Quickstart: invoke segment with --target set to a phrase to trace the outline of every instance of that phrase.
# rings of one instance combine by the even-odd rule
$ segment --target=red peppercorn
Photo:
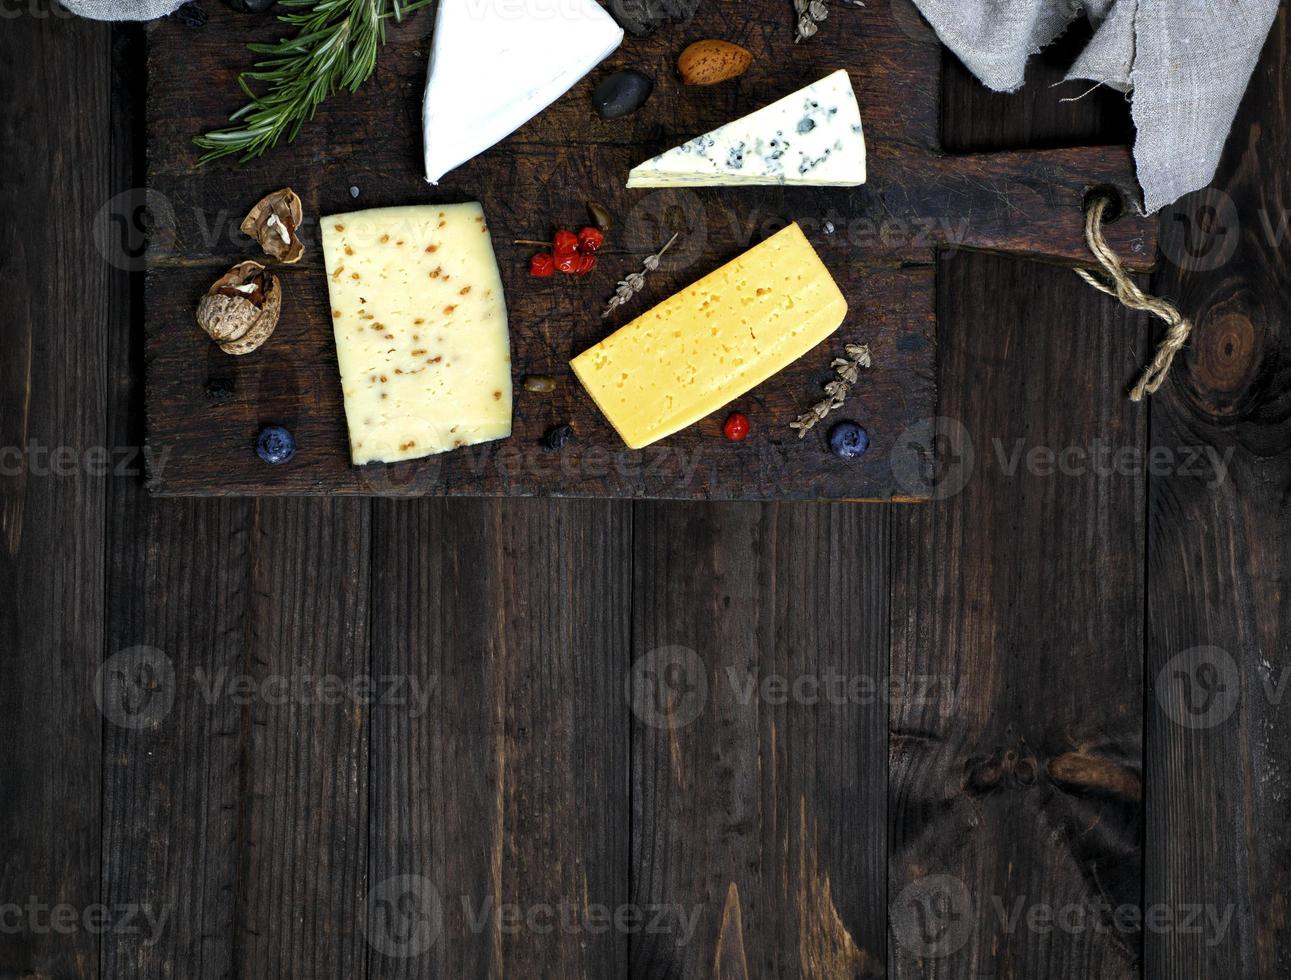
[[[566,274],[573,274],[577,272],[579,263],[582,257],[576,252],[569,252],[567,253],[557,253],[554,258],[554,266],[556,270]]]
[[[540,253],[533,256],[530,261],[529,271],[531,276],[541,278],[551,277],[555,271],[555,259],[551,254],[545,253]]]
[[[723,433],[728,440],[735,441],[741,441],[746,438],[750,430],[750,423],[747,417],[741,413],[735,412],[728,417],[723,428]]]
[[[596,267],[597,261],[597,257],[592,254],[582,254],[578,256],[578,262],[576,272],[579,275],[587,275]]]
[[[568,230],[562,229],[555,233],[553,240],[553,252],[558,259],[562,254],[572,253],[577,251],[579,243],[578,237]]]
[[[586,253],[596,253],[604,243],[605,237],[602,231],[596,228],[588,226],[579,230],[577,238],[580,250]]]

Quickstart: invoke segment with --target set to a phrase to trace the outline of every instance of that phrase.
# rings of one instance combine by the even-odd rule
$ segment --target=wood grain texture
[[[907,13],[883,0],[840,21],[825,44],[795,45],[779,0],[705,5],[693,24],[628,41],[602,68],[509,139],[460,168],[433,190],[421,182],[418,110],[431,17],[424,15],[393,31],[376,78],[357,96],[330,100],[296,143],[243,166],[223,161],[199,169],[191,136],[222,121],[240,61],[227,42],[235,15],[217,10],[203,30],[167,22],[150,29],[149,181],[162,215],[151,241],[147,308],[150,441],[179,461],[152,480],[155,491],[169,494],[304,493],[505,496],[552,495],[706,499],[885,498],[926,496],[926,488],[896,481],[882,435],[899,433],[934,411],[931,256],[943,247],[1019,252],[1066,263],[1085,261],[1080,204],[1092,186],[1132,187],[1130,160],[1124,148],[1056,149],[1043,153],[945,156],[936,142],[941,50],[910,38]],[[415,463],[350,468],[321,259],[312,222],[306,260],[283,275],[286,314],[271,344],[242,360],[224,357],[192,326],[193,305],[215,276],[253,248],[236,228],[243,213],[263,191],[286,183],[300,192],[309,216],[416,201],[482,200],[497,248],[510,308],[515,374],[552,373],[563,381],[554,398],[518,391],[515,433],[509,441]],[[725,411],[643,452],[628,452],[568,371],[567,360],[650,306],[794,220],[801,223],[848,298],[852,314],[838,335],[738,402],[754,421],[752,437],[736,451],[716,440]],[[866,122],[872,179],[861,189],[745,188],[627,192],[621,178],[638,161],[809,83],[842,65],[851,71]],[[846,340],[868,340],[876,354],[866,410],[880,436],[863,466],[844,466],[824,451],[823,436],[797,442],[786,424],[816,401],[832,355]],[[602,201],[619,221],[595,273],[583,280],[534,283],[525,272],[530,249],[511,242],[549,236],[554,224],[580,223],[588,198]],[[755,51],[754,66],[744,78],[697,92],[678,83],[672,64],[684,41],[703,36],[726,37]],[[644,69],[657,80],[656,93],[640,112],[613,123],[601,121],[587,107],[588,91],[600,74],[625,65]],[[608,322],[596,315],[616,282],[676,231],[682,234],[642,301]],[[247,449],[266,421],[291,425],[303,449],[290,466],[267,471]],[[1127,218],[1108,231],[1135,268],[1153,264],[1155,224]],[[543,430],[568,420],[580,436],[557,466],[536,447]],[[234,380],[238,397],[213,407],[202,393],[212,375]],[[251,26],[269,37],[277,27]]]
[[[1130,919],[1140,903],[1142,775],[1141,728],[1142,458],[1107,472],[1107,452],[1144,450],[1146,412],[1120,397],[1147,349],[1145,325],[1075,280],[1036,265],[958,254],[940,270],[941,423],[920,434],[924,445],[940,445],[936,502],[924,511],[899,510],[894,532],[892,672],[898,678],[934,680],[939,696],[894,703],[891,748],[889,911],[893,937],[889,964],[891,976],[1138,976],[1140,937],[1135,928],[1106,929],[1107,908],[1125,905]],[[1066,134],[1123,131],[1125,106],[1062,102],[1052,85],[1066,69],[1060,58],[1034,62],[1028,89],[1007,98],[965,91],[963,77],[947,76],[946,104],[977,106],[947,119],[947,144],[982,151],[1014,146],[1034,131],[1042,143],[1060,143]],[[1045,925],[1049,910],[1073,925]]]
[[[244,501],[155,501],[145,491],[142,463],[137,459],[127,472],[112,475],[107,484],[107,555],[106,649],[111,659],[150,647],[134,676],[152,685],[137,693],[145,712],[138,727],[108,718],[103,727],[102,897],[111,906],[135,903],[166,917],[162,929],[105,933],[101,946],[103,977],[182,976],[198,980],[215,980],[231,975],[235,932],[242,725],[242,709],[227,698],[211,699],[203,693],[202,681],[244,671],[246,616],[252,602],[247,559],[252,507]],[[141,386],[143,338],[130,311],[142,297],[141,284],[126,265],[113,271],[107,348],[108,400],[106,417],[111,445],[140,454],[144,441]],[[142,29],[118,27],[112,31],[111,167],[114,187],[136,187],[141,173],[143,80],[133,68],[145,51]]]
[[[624,975],[630,930],[611,925],[627,905],[627,706],[622,692],[629,644],[631,522],[626,505],[591,501],[381,501],[375,515],[373,602],[374,671],[428,691],[424,711],[402,705],[379,706],[373,718],[372,902],[369,912],[371,974],[384,977],[554,977],[595,979]]]
[[[0,621],[6,625],[0,658],[0,900],[6,908],[5,928],[0,931],[0,976],[92,978],[99,973],[99,937],[85,927],[84,911],[99,900],[100,714],[95,705],[94,680],[103,655],[104,479],[96,464],[107,451],[104,379],[110,271],[85,225],[109,197],[107,28],[51,12],[46,4],[7,7],[0,37],[0,143],[6,150],[0,174],[0,266],[9,285],[0,296],[0,443],[4,456],[0,487]],[[69,906],[75,913],[69,930],[61,912],[51,923],[50,906]]]
[[[269,978],[287,974],[365,976],[367,950],[364,938],[368,855],[367,835],[370,701],[383,691],[362,686],[372,678],[369,638],[370,504],[366,501],[258,501],[252,533],[250,579],[255,601],[247,635],[248,673],[257,689],[244,719],[246,764],[242,774],[240,887],[235,967],[240,975]]]
[[[1291,475],[1291,363],[1288,359],[1288,218],[1291,196],[1283,161],[1291,145],[1288,111],[1290,23],[1283,5],[1235,125],[1213,190],[1188,197],[1163,217],[1163,247],[1169,262],[1154,286],[1179,301],[1196,329],[1167,386],[1155,399],[1152,417],[1152,450],[1175,462],[1151,480],[1148,544],[1147,741],[1148,753],[1145,904],[1174,912],[1173,926],[1145,934],[1145,971],[1148,976],[1275,978],[1291,974],[1286,912],[1291,870],[1285,827],[1290,814],[1287,679],[1291,674],[1291,610],[1286,599],[1291,572],[1287,493]],[[1192,908],[1205,912],[1205,930],[1179,928],[1180,916]]]
[[[933,432],[942,445],[936,504],[900,510],[894,531],[893,674],[917,691],[920,678],[934,678],[939,696],[895,701],[892,711],[889,886],[893,976],[1137,977],[1139,935],[1107,927],[1114,907],[1140,901],[1141,640],[1144,479],[1139,469],[1108,466],[1118,453],[1143,454],[1147,413],[1115,393],[1133,370],[1145,324],[1051,269],[981,256],[958,256],[941,269],[943,415]],[[1032,925],[1028,916],[1101,903],[1109,910],[1068,929]]]
[[[636,505],[632,703],[633,902],[668,911],[667,930],[633,938],[629,977],[732,979],[882,976],[885,959],[884,876],[885,736],[887,717],[888,509],[833,505]]]

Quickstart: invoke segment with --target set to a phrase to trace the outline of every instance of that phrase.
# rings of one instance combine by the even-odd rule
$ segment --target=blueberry
[[[295,455],[296,447],[294,438],[288,430],[280,426],[265,426],[261,431],[257,440],[256,449],[258,456],[267,463],[274,464],[286,463]]]
[[[564,447],[573,435],[572,427],[567,424],[561,424],[547,430],[542,439],[542,444],[545,449],[553,451],[558,451]]]
[[[845,459],[855,459],[864,455],[869,445],[869,437],[865,429],[853,421],[840,421],[829,430],[829,442],[832,452],[839,457]]]

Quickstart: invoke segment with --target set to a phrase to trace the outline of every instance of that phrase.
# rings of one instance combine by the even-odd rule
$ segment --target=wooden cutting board
[[[864,8],[839,8],[810,43],[794,44],[790,0],[705,1],[695,21],[626,42],[600,69],[511,137],[430,187],[422,180],[420,112],[433,10],[391,28],[375,76],[358,94],[333,96],[295,141],[246,164],[227,159],[201,167],[192,137],[222,124],[239,104],[236,75],[252,63],[244,43],[279,37],[277,20],[234,13],[214,2],[202,28],[169,19],[150,25],[147,204],[152,225],[146,255],[146,410],[154,492],[170,495],[281,494],[485,495],[729,499],[924,499],[931,489],[935,450],[926,434],[936,411],[935,253],[940,248],[987,249],[1071,264],[1088,262],[1082,238],[1082,200],[1101,185],[1133,195],[1132,158],[1123,147],[947,157],[937,145],[942,48],[930,42],[908,0],[873,0]],[[412,462],[355,468],[350,463],[317,225],[319,215],[367,207],[481,200],[488,218],[507,293],[517,388],[513,438]],[[721,438],[726,409],[643,451],[628,451],[568,371],[569,359],[665,297],[741,253],[789,221],[799,221],[849,300],[850,316],[833,338],[732,405],[749,416],[753,432],[743,444]],[[840,67],[849,69],[863,113],[869,150],[869,182],[861,188],[624,189],[626,174],[639,161],[792,92]],[[306,256],[281,272],[285,308],[276,333],[262,349],[241,359],[224,355],[194,324],[196,300],[227,267],[260,251],[237,227],[259,196],[289,184],[304,200]],[[868,342],[875,362],[846,407],[830,419],[854,418],[872,435],[872,449],[856,463],[829,454],[823,424],[800,440],[787,424],[821,397],[831,359],[848,342]],[[616,219],[597,271],[585,278],[530,279],[526,264],[534,248],[512,244],[586,222],[588,200],[603,203]],[[735,41],[756,53],[744,77],[709,89],[686,88],[674,76],[675,57],[687,43],[707,36]],[[605,72],[636,67],[656,79],[655,93],[639,112],[619,121],[602,121],[590,108],[589,89]],[[681,236],[639,299],[605,321],[599,314],[616,283],[675,232]],[[1108,229],[1111,244],[1143,270],[1156,259],[1155,222],[1126,216]],[[266,466],[252,451],[260,427],[282,423],[297,435],[299,454],[286,466]],[[578,435],[560,454],[540,448],[543,431],[566,421]],[[555,375],[561,385],[550,395],[528,394],[517,381],[531,373]],[[232,384],[233,396],[216,400],[207,392],[211,381]],[[1036,329],[1081,329],[1079,324],[1053,323]]]

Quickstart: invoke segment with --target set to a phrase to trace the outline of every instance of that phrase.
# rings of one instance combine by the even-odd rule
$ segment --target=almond
[[[731,42],[710,39],[696,42],[688,46],[678,58],[678,71],[683,82],[688,85],[713,85],[740,76],[751,66],[753,55],[749,50]]]

